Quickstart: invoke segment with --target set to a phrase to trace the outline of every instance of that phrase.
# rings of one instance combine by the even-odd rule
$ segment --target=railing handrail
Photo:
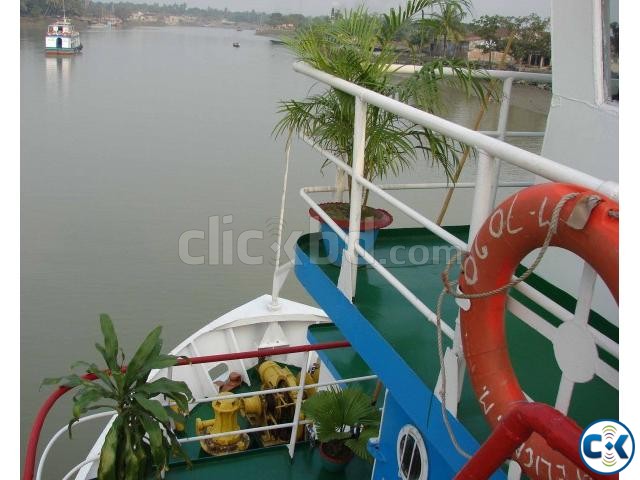
[[[40,480],[44,465],[45,462],[52,447],[60,436],[61,436],[68,431],[68,425],[65,425],[58,430],[51,438],[45,447],[38,463],[38,467],[36,473],[36,480]],[[107,411],[80,417],[76,423],[84,423],[102,418],[115,416],[117,414],[112,411]]]
[[[350,343],[346,341],[336,341],[316,344],[302,345],[286,347],[267,348],[251,351],[195,357],[180,358],[176,366],[184,366],[221,361],[263,357],[323,350],[349,347]],[[34,472],[38,443],[44,423],[49,412],[58,399],[73,388],[72,387],[60,386],[50,394],[40,408],[34,420],[28,441],[23,476],[23,480],[32,480]],[[93,381],[98,377],[92,374],[86,374],[82,378]]]
[[[471,76],[475,78],[482,78],[503,80],[510,78],[520,81],[530,81],[540,83],[552,83],[552,75],[547,73],[526,72],[522,72],[507,70],[471,70]],[[421,70],[423,66],[415,65],[391,64],[389,70],[397,74],[412,74]],[[443,74],[447,76],[453,76],[455,73],[453,69],[449,67],[442,68]]]
[[[216,400],[223,399],[244,398],[254,396],[260,396],[275,393],[281,393],[299,390],[302,388],[298,385],[293,387],[281,387],[273,389],[268,389],[239,393],[230,394],[226,391],[224,395],[217,395],[210,397],[205,397],[196,399],[188,404],[190,405],[194,405],[211,402]],[[333,385],[345,384],[362,381],[373,380],[377,378],[377,375],[365,375],[367,376],[353,377],[343,379],[335,380],[331,382],[321,382],[305,385],[303,389],[320,388]]]
[[[426,182],[424,183],[390,184],[384,184],[376,185],[383,190],[431,190],[451,188],[454,184],[443,182]],[[337,187],[326,185],[319,185],[317,186],[307,186],[302,188],[302,191],[309,193],[332,193],[337,191]],[[534,185],[534,182],[524,181],[516,182],[501,182],[497,185],[502,188],[521,188]],[[455,188],[468,189],[475,188],[476,183],[472,182],[459,182],[455,184]]]
[[[368,89],[314,68],[307,64],[299,61],[293,64],[294,70],[351,95],[394,114],[466,144],[475,146],[493,156],[543,177],[553,181],[577,184],[589,189],[597,191],[617,200],[619,195],[619,190],[617,182],[603,180],[576,169],[506,143],[473,130]]]
[[[339,168],[351,176],[354,182],[368,189],[398,208],[411,218],[448,243],[463,251],[467,251],[467,244],[453,235],[437,224],[383,190],[383,189],[358,175],[354,175],[353,169],[345,162],[338,158],[330,152],[324,150],[307,137],[303,137],[304,141],[322,154]]]

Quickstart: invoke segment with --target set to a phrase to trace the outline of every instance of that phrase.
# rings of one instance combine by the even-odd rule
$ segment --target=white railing
[[[472,130],[313,68],[299,61],[292,66],[296,71],[353,96],[355,101],[353,167],[316,145],[310,139],[302,138],[337,167],[338,171],[352,177],[348,234],[342,231],[309,195],[309,193],[337,191],[332,187],[307,187],[300,190],[301,197],[346,244],[342,257],[338,287],[351,302],[355,295],[358,255],[370,265],[432,323],[436,323],[436,314],[359,244],[359,232],[362,188],[368,189],[453,247],[466,252],[469,246],[425,216],[388,193],[389,190],[445,188],[451,185],[437,184],[375,185],[363,177],[364,149],[367,107],[373,105],[477,149],[478,155],[476,183],[472,184],[457,184],[456,188],[474,188],[469,237],[470,243],[493,209],[498,186],[522,186],[498,183],[500,161],[504,161],[552,181],[571,183],[596,191],[618,200],[618,183],[604,180],[503,142],[508,137],[532,137],[543,136],[542,132],[515,132],[506,130],[513,79],[551,82],[551,75],[497,71],[489,72],[490,77],[504,80],[498,125],[495,131],[480,132]],[[515,288],[563,321],[575,321],[586,325],[591,306],[595,279],[586,265],[580,284],[580,294],[575,313],[571,313],[527,284],[521,283]],[[445,354],[446,375],[451,389],[459,395],[447,395],[447,408],[455,415],[461,391],[461,384],[464,366],[458,318],[455,331],[442,321],[442,332],[453,340],[453,347]],[[518,311],[519,317],[550,340],[554,332],[548,323],[514,300],[510,300],[509,306]],[[556,407],[565,414],[568,410],[573,384],[563,376],[556,400]],[[618,388],[617,371],[599,358],[595,373],[613,387]],[[618,357],[618,344],[593,328],[588,327],[598,346]],[[415,71],[411,68],[396,70],[401,73]]]
[[[580,171],[503,142],[411,106],[313,68],[301,62],[296,62],[292,68],[297,71],[328,85],[354,96],[361,105],[356,114],[355,123],[355,132],[366,129],[366,105],[371,104],[418,124],[484,151],[493,156],[548,179],[555,181],[577,184],[602,193],[614,199],[618,199],[618,185],[614,182],[607,182]],[[351,177],[359,184],[362,179],[362,171]],[[517,72],[506,72],[504,76],[517,76]],[[364,150],[357,152],[354,147],[354,153],[364,154]],[[354,154],[354,166],[358,160]]]
[[[297,434],[297,426],[312,423],[308,420],[299,420],[301,411],[304,391],[313,388],[320,389],[338,385],[346,385],[352,383],[378,379],[377,375],[369,375],[336,380],[328,382],[320,382],[306,385],[306,375],[301,374],[299,386],[259,390],[249,392],[219,395],[195,399],[189,403],[190,407],[205,403],[209,403],[221,399],[226,400],[264,395],[297,391],[296,403],[292,422],[250,428],[233,431],[182,438],[177,441],[182,444],[197,442],[204,440],[225,436],[245,433],[246,434],[286,428],[291,428],[291,433],[287,448],[290,458],[294,457]],[[36,473],[36,480],[40,480],[44,469],[44,465],[51,449],[60,437],[66,432],[68,427],[64,426],[57,431],[47,444],[39,461]],[[99,456],[93,456],[76,465],[64,476],[62,480],[67,480],[84,467],[88,468],[99,460]],[[115,412],[109,411],[85,416],[80,418],[78,423],[83,423],[107,417],[113,417]],[[311,365],[311,352],[307,352],[302,372],[308,371]]]

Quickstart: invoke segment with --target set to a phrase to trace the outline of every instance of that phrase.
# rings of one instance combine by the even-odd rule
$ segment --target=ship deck
[[[346,323],[354,321],[348,307],[331,316],[336,326],[312,326],[309,337],[312,342],[322,342],[345,338],[355,345],[370,329],[383,338],[376,350],[359,349],[366,363],[374,364],[377,356],[392,355],[394,350],[429,390],[434,390],[439,370],[436,328],[371,266],[358,267],[356,290],[353,306],[363,323],[352,328]],[[437,298],[442,288],[441,274],[451,253],[444,242],[425,228],[381,229],[375,248],[374,257],[405,285],[426,305],[435,310]],[[557,395],[561,374],[554,357],[552,343],[509,312],[506,323],[507,334],[513,366],[524,390],[531,398],[553,405]],[[340,268],[326,261],[320,233],[303,235],[298,242],[298,277],[322,307],[330,313],[337,298],[325,291],[334,289],[336,295],[341,295],[336,286]],[[590,382],[576,385],[568,414],[584,427],[598,418],[618,418],[618,391],[595,376]],[[476,440],[482,442],[490,432],[478,405],[467,375],[465,375],[461,402],[458,408],[458,418]],[[527,282],[570,311],[575,309],[575,299],[533,274]],[[519,292],[512,291],[510,295],[557,326],[561,322]],[[617,341],[618,330],[592,311],[589,323]],[[450,297],[444,302],[443,313],[444,321],[453,328],[458,307]],[[349,363],[340,359],[341,353],[331,353],[328,359],[350,376]],[[468,226],[455,226],[446,230],[467,242]],[[600,358],[617,368],[617,360],[600,350]],[[324,281],[329,285],[323,293],[317,286]],[[457,278],[458,268],[453,267],[451,279]],[[452,345],[448,338],[444,337],[445,346]]]
[[[371,477],[371,465],[363,460],[355,458],[351,461],[343,472],[330,472],[322,468],[317,448],[312,448],[309,443],[301,443],[296,448],[293,461],[290,459],[286,445],[248,451],[243,453],[224,456],[215,458],[211,457],[197,459],[193,461],[192,469],[188,469],[184,463],[173,465],[165,478],[177,479],[201,480],[215,478],[232,478],[241,479],[250,478],[289,479],[330,480],[365,479]]]
[[[335,378],[357,377],[381,372],[369,365],[375,362],[371,354],[383,357],[393,350],[428,389],[433,390],[436,384],[439,366],[437,351],[436,329],[369,265],[358,268],[356,298],[350,307],[359,313],[367,324],[357,325],[358,335],[366,336],[365,329],[369,328],[380,334],[390,351],[357,348],[359,340],[343,322],[350,321],[348,309],[332,315],[330,302],[336,300],[339,267],[327,262],[319,232],[301,236],[298,242],[297,277],[316,300],[331,316],[336,324],[312,326],[308,334],[310,342],[315,343],[346,339],[356,347],[321,351],[322,359]],[[254,445],[246,452],[217,457],[206,455],[197,442],[186,447],[194,466],[189,470],[183,462],[173,463],[168,478],[208,479],[213,475],[245,478],[254,475],[267,475],[273,478],[308,479],[355,479],[370,478],[372,465],[355,457],[344,472],[332,473],[322,469],[317,450],[307,442],[299,442],[296,447],[294,458],[290,460],[286,445],[263,448]],[[389,229],[380,231],[374,255],[427,306],[434,306],[442,286],[440,275],[448,258],[447,248],[440,239],[424,229]],[[560,380],[560,371],[555,363],[552,346],[549,341],[508,313],[507,332],[513,365],[526,393],[536,399],[553,405]],[[588,383],[576,386],[569,413],[580,425],[586,425],[596,418],[618,418],[618,392],[596,377]],[[483,442],[489,431],[466,374],[457,419],[477,442]],[[527,281],[570,311],[575,308],[575,299],[534,275]],[[188,417],[186,435],[195,435],[195,417],[207,419],[214,415],[209,404],[202,404]],[[593,312],[589,322],[617,341],[617,331]],[[518,292],[511,292],[514,297],[555,324],[561,323]],[[456,304],[448,298],[443,307],[444,321],[454,328]],[[447,227],[451,233],[466,241],[468,227]],[[329,295],[319,294],[316,286],[324,281],[329,287]],[[374,392],[375,380],[360,385],[368,393]],[[616,361],[600,351],[602,358],[617,368]],[[418,250],[430,253],[428,259],[417,254]],[[241,427],[248,427],[244,418],[239,417]],[[246,391],[247,387],[242,386],[236,392]],[[456,277],[458,269],[454,268],[452,278]],[[380,395],[378,405],[382,403],[384,395]],[[445,336],[445,345],[452,343]]]
[[[329,472],[322,468],[317,450],[310,442],[297,442],[293,460],[289,456],[286,444],[269,447],[261,447],[257,434],[250,434],[251,443],[248,450],[238,453],[214,457],[206,453],[201,447],[199,441],[182,445],[192,462],[192,467],[188,468],[185,462],[181,460],[173,460],[167,478],[196,480],[215,477],[236,478],[255,478],[265,475],[274,479],[300,479],[323,480],[334,479],[341,480],[370,478],[371,474],[372,464],[355,457],[343,472]],[[368,368],[350,347],[330,352],[334,367],[333,375],[340,377],[371,374]],[[178,434],[179,438],[196,436],[196,417],[207,421],[215,416],[210,403],[203,403],[196,406],[186,418],[185,431]],[[252,385],[260,387],[260,380],[255,366],[247,371],[251,379]],[[232,392],[239,393],[255,391],[257,387],[250,387],[243,383]],[[238,415],[237,420],[241,429],[252,427],[244,416]],[[362,385],[365,390],[372,392],[376,382],[369,381]],[[300,369],[290,365],[286,365],[295,375]]]

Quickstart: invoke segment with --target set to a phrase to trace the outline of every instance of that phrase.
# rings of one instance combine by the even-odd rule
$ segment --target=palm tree
[[[438,34],[442,36],[443,46],[443,56],[447,58],[447,44],[448,40],[452,40],[457,43],[464,38],[465,31],[462,22],[470,8],[470,3],[466,0],[455,0],[455,1],[440,2],[440,12],[433,14],[430,20],[430,25]]]
[[[361,458],[370,459],[367,449],[368,440],[378,435],[381,417],[380,412],[371,402],[371,398],[359,389],[355,388],[347,388],[342,390],[335,387],[329,390],[318,392],[305,401],[302,407],[305,417],[313,421],[318,440],[324,444],[324,448],[334,457],[339,457],[350,450]]]
[[[438,113],[442,106],[439,96],[439,85],[444,82],[452,83],[468,92],[472,90],[484,100],[485,87],[483,82],[472,76],[472,69],[469,64],[456,61],[441,60],[425,65],[419,73],[400,81],[395,77],[392,65],[398,63],[399,55],[392,40],[400,30],[414,22],[423,20],[417,18],[425,8],[448,4],[457,5],[468,0],[409,0],[403,7],[393,8],[384,16],[371,15],[362,7],[346,12],[334,21],[309,26],[285,42],[297,58],[317,69],[390,97],[409,102],[431,113]],[[383,177],[390,173],[396,174],[413,163],[419,154],[442,166],[449,176],[462,148],[458,143],[377,107],[369,106],[367,113],[364,176],[369,180]],[[354,101],[350,95],[332,87],[301,100],[289,100],[281,102],[279,111],[284,115],[274,128],[274,135],[293,132],[307,136],[317,145],[352,164],[354,113]],[[444,77],[443,67],[453,68],[453,77]]]

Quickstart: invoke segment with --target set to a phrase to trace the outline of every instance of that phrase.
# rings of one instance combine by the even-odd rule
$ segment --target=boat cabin
[[[66,54],[79,52],[82,48],[79,34],[71,23],[67,18],[65,18],[48,26],[47,34],[45,38],[45,49],[48,54]]]
[[[68,20],[64,19],[48,26],[47,35],[54,35],[61,36],[72,35],[75,31],[73,26]]]

